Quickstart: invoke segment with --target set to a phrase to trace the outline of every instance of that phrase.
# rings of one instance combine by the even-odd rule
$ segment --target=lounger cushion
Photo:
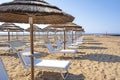
[[[63,53],[65,52],[66,53],[76,53],[78,51],[74,50],[68,50],[70,49],[66,50],[60,50],[60,52],[64,52]]]
[[[79,44],[83,44],[83,42],[79,41],[75,43]]]
[[[74,46],[70,45],[66,47],[68,48],[75,49],[79,48],[79,46]]]
[[[58,50],[55,50],[51,43],[47,44],[47,47],[51,53],[76,53],[78,51],[71,49],[73,50],[69,49],[61,50],[62,49]]]
[[[74,50],[67,49],[63,50],[54,50],[53,53],[76,53],[78,51]]]
[[[44,60],[36,59],[34,63],[34,66],[37,67],[45,68],[52,69],[50,68],[57,69],[62,69],[67,70],[70,64],[70,62],[69,61],[65,61],[55,60]]]
[[[43,60],[34,58],[34,66],[40,68],[54,69],[56,69],[67,70],[70,64],[70,62],[68,61],[52,60]],[[22,55],[25,53],[20,53],[21,58],[24,63],[26,66],[30,66],[30,57]]]
[[[30,48],[26,48],[25,50],[21,51],[23,54],[23,55],[27,55],[25,56],[30,55],[31,55]],[[34,52],[34,54],[40,54],[40,52]]]

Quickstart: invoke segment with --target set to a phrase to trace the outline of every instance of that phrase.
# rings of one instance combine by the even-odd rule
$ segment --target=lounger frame
[[[50,67],[38,66],[33,66],[36,68],[43,69],[41,70],[43,74],[44,71],[42,70],[55,70],[59,71],[61,76],[63,80],[66,80],[69,74],[69,71],[68,71],[70,64],[64,69],[56,68],[52,67],[54,68]],[[23,62],[25,61],[22,59],[23,54],[22,56],[21,52],[17,52],[19,59],[20,57],[20,61],[21,61],[24,68],[29,69],[30,67],[30,65],[25,65],[27,64]],[[35,55],[33,55],[28,55],[24,57],[29,57],[30,58],[32,56],[33,57]],[[66,72],[65,76],[64,74],[63,71],[64,72]],[[35,56],[34,59],[36,59]]]
[[[10,79],[8,75],[4,65],[2,61],[2,59],[0,59],[0,80],[10,80]]]

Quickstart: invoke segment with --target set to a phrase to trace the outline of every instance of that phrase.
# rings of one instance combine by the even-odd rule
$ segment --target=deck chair
[[[28,45],[24,42],[20,40],[13,40],[15,41],[10,41],[9,44],[12,50],[15,51],[19,50],[21,48],[25,48],[27,50],[27,54],[31,54],[30,51],[30,49]],[[38,56],[42,54],[39,52],[34,52],[34,57],[35,55]]]
[[[62,49],[63,47],[62,42],[59,40],[55,40],[56,44],[58,49]]]
[[[73,43],[71,38],[68,38],[67,42],[69,43],[66,45],[71,46],[80,46],[83,42],[81,41],[83,40],[79,38],[79,39],[73,41]]]
[[[77,45],[66,45],[66,48],[71,49],[78,49],[80,47]],[[63,47],[62,43],[58,40],[56,40],[56,44],[58,49],[63,49]]]
[[[68,70],[70,66],[70,62],[69,61],[57,60],[46,60],[38,59],[34,57],[34,67],[37,68],[47,70],[55,70],[60,71],[60,73],[63,79],[66,80],[66,78],[67,78],[69,74]],[[30,57],[34,55],[30,54],[32,55],[26,54],[24,54],[28,51],[24,50],[22,51],[21,51],[17,53],[19,58],[20,58],[20,60],[22,63],[23,67],[28,68],[26,69],[30,68],[31,64],[30,66]],[[63,71],[67,72],[66,73],[66,75],[63,74]]]
[[[75,40],[73,41],[76,42],[81,42],[82,44],[84,36],[81,36],[79,37]]]
[[[15,41],[10,41],[9,44],[12,50],[14,51],[15,49],[15,51],[21,48],[24,48],[29,46],[24,42],[20,40],[13,40]]]
[[[72,57],[74,60],[75,56],[75,53],[77,53],[77,50],[75,49],[63,49],[55,50],[51,43],[47,43],[49,44],[45,44],[48,49],[50,52],[51,53],[61,53],[68,54],[72,54],[74,56]]]
[[[2,59],[0,59],[0,80],[10,80],[8,76],[7,72],[4,65],[2,61]]]

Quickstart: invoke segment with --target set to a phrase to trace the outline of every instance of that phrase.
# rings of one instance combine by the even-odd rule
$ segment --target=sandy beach
[[[51,55],[47,48],[45,48],[44,44],[38,43],[35,46],[35,50],[40,52],[43,54],[37,58],[44,59],[52,59],[67,60],[71,62],[70,68],[69,71],[70,75],[68,76],[67,80],[120,80],[120,36],[106,36],[90,35],[86,35],[84,38],[83,42],[84,42],[79,48],[74,61],[71,57],[71,55],[65,54],[67,55],[61,54],[57,54]],[[16,52],[0,50],[0,58],[2,59],[8,74],[11,80],[30,80],[31,73],[30,75],[30,69],[27,69],[23,68],[19,58],[18,57],[16,53]],[[44,71],[44,72],[41,76],[41,70],[39,69],[35,69],[35,80],[62,80],[62,79],[59,72],[55,71]],[[2,41],[1,38],[0,40]]]

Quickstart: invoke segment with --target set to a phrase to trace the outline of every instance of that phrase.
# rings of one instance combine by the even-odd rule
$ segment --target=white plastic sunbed
[[[22,47],[28,47],[26,43],[20,40],[13,40],[15,41],[10,41],[9,44],[12,49],[12,50],[16,50]]]
[[[78,49],[80,47],[77,45],[66,45],[66,48],[71,49]],[[58,40],[56,40],[56,44],[58,48],[58,49],[62,49],[63,47],[62,43]]]
[[[26,48],[27,52],[27,54],[31,54],[30,51],[30,49],[26,43],[20,40],[13,40],[15,41],[10,41],[9,44],[12,50],[17,51],[18,49],[23,47]],[[35,55],[38,56],[40,55],[40,52],[34,52]]]
[[[7,73],[4,65],[1,59],[0,60],[0,80],[10,80]]]
[[[34,67],[37,68],[43,69],[46,70],[44,69],[49,70],[55,70],[60,71],[61,75],[64,80],[66,80],[66,78],[67,78],[69,73],[68,70],[70,66],[70,62],[69,61],[55,60],[45,60],[37,59],[34,57]],[[27,51],[26,50],[22,50],[24,51],[21,51],[17,53],[23,65],[23,67],[28,68],[30,68],[31,64],[30,66],[30,56],[34,56],[33,55],[27,55]],[[67,74],[64,76],[62,72],[65,71],[66,71]]]
[[[78,38],[77,40],[74,40],[73,43],[71,38],[68,39],[68,45],[71,46],[81,46],[79,45],[83,44],[83,37]]]
[[[75,56],[75,53],[77,53],[77,50],[73,49],[63,49],[55,50],[51,43],[47,43],[49,44],[46,44],[46,46],[51,53],[62,53],[73,54],[73,58],[72,56],[73,60]]]

